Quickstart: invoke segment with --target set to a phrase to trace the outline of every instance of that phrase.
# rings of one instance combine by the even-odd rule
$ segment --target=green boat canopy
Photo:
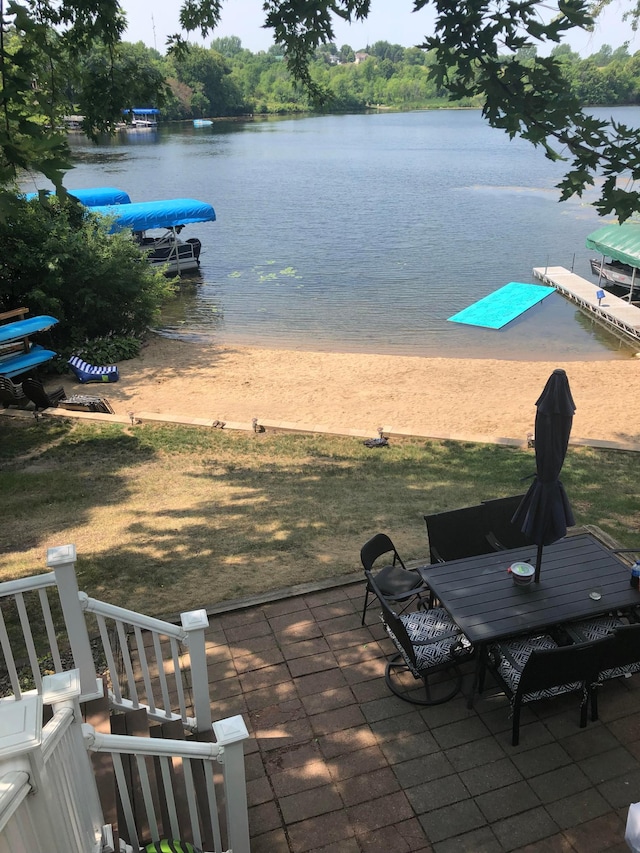
[[[640,269],[640,222],[626,222],[620,225],[616,224],[604,226],[588,235],[586,239],[587,248],[596,250],[603,255]]]

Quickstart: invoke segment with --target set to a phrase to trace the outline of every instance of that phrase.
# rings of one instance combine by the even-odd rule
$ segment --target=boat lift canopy
[[[183,198],[163,201],[143,202],[124,205],[109,205],[93,207],[90,211],[100,215],[114,217],[114,221],[111,227],[112,232],[128,229],[135,231],[143,231],[160,228],[168,229],[179,226],[200,222],[216,221],[215,209],[208,203],[192,199]]]
[[[96,188],[67,190],[68,195],[72,196],[84,205],[90,207],[109,205],[131,204],[130,196],[123,190],[112,187],[99,187]],[[32,200],[38,196],[39,192],[30,192],[25,194],[26,200]]]
[[[614,224],[604,226],[588,235],[586,239],[587,248],[596,250],[602,255],[640,269],[640,222],[626,222],[620,225]]]

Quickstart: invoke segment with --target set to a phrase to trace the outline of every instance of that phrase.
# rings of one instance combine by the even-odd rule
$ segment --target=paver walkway
[[[390,695],[383,678],[385,659],[392,651],[373,606],[368,613],[369,628],[359,626],[364,584],[354,584],[211,617],[207,642],[214,720],[241,712],[252,735],[246,758],[253,853],[329,853],[403,853],[407,851],[443,853],[498,853],[505,850],[532,853],[627,851],[623,832],[629,803],[640,799],[640,676],[608,682],[600,693],[600,721],[578,728],[578,701],[574,695],[524,708],[519,747],[510,746],[511,724],[507,699],[490,689],[469,711],[462,695],[441,706],[418,708]]]

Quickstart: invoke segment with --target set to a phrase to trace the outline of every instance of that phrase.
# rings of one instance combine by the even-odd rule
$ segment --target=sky
[[[347,44],[357,50],[381,40],[407,47],[420,44],[424,36],[431,34],[434,17],[430,6],[414,14],[412,0],[372,0],[370,15],[365,22],[350,25],[336,18],[335,30],[337,47]],[[167,36],[179,31],[179,8],[182,0],[161,0],[153,4],[145,0],[120,0],[128,18],[128,27],[124,40],[132,42],[142,41],[164,54]],[[265,18],[262,0],[226,0],[223,4],[221,24],[204,42],[196,33],[189,35],[190,40],[208,46],[215,37],[239,36],[243,47],[255,52],[268,49],[272,43],[272,31],[261,28]],[[615,49],[628,40],[630,53],[640,50],[640,34],[633,34],[629,26],[621,22],[622,13],[631,5],[621,0],[614,0],[600,17],[594,33],[575,32],[568,41],[572,49],[584,56],[597,52],[605,43]]]

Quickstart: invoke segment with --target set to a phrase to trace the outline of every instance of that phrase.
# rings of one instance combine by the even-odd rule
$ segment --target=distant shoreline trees
[[[163,74],[168,90],[162,112],[165,120],[234,116],[245,114],[276,114],[306,112],[317,108],[308,91],[294,79],[285,62],[281,47],[274,46],[267,51],[254,53],[243,48],[238,37],[213,39],[209,48],[192,47],[185,56],[163,56],[139,43],[128,47],[140,57],[147,55],[143,67],[153,65]],[[357,111],[378,106],[402,110],[451,105],[451,95],[446,86],[437,86],[429,72],[435,60],[433,53],[416,47],[406,48],[383,40],[357,51],[348,45],[323,44],[317,49],[309,67],[311,78],[326,94],[322,109],[328,111]],[[630,55],[625,45],[614,50],[606,44],[596,53],[583,59],[566,45],[559,45],[551,53],[561,64],[568,86],[583,105],[631,105],[640,103],[640,52]],[[481,95],[453,102],[458,105],[483,107]]]

